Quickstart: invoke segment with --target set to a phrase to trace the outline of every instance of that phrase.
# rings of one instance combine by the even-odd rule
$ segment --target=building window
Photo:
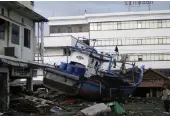
[[[97,23],[97,30],[101,30],[102,28],[101,27],[101,23]]]
[[[143,59],[142,60],[142,55],[139,55],[138,57],[138,61],[142,61]]]
[[[122,29],[122,25],[121,22],[118,22],[117,25],[117,29],[119,29],[117,30]]]
[[[58,34],[59,33],[61,33],[61,30],[59,26],[57,29]]]
[[[137,24],[137,28],[142,28],[142,21],[138,21]]]
[[[58,31],[58,30],[57,26],[50,26],[50,33],[57,33]]]
[[[30,48],[30,30],[26,29],[24,29],[24,47]]]
[[[79,27],[79,32],[82,32],[82,27]]]
[[[14,24],[12,24],[12,37],[11,41],[14,45],[15,44],[19,45],[19,33],[20,33],[19,29],[20,29],[18,25]]]
[[[158,26],[157,24],[158,28],[162,28],[162,20],[158,20]]]
[[[162,20],[162,28],[165,28],[166,26],[166,20]]]
[[[90,30],[97,30],[97,23],[93,23],[91,24],[90,25]]]
[[[142,40],[140,39],[137,40],[138,44],[137,42],[138,45],[142,44]]]
[[[156,37],[138,37],[132,38],[134,37],[126,38],[103,38],[101,39],[100,37],[100,40],[97,40],[95,46],[100,46],[104,47],[104,46],[108,47],[106,46],[117,45],[124,45],[122,46],[131,45],[155,45],[160,44],[165,45],[170,44],[170,38],[167,36],[161,37],[163,36],[160,36]]]
[[[72,32],[72,28],[70,27],[68,27],[68,33],[71,33]]]
[[[23,17],[21,21],[22,23],[23,24],[24,24],[24,20]]]
[[[5,36],[5,21],[1,19],[0,20],[0,39],[4,40]]]
[[[160,44],[163,44],[163,39],[160,37],[158,40],[159,45]]]
[[[102,23],[101,27],[103,31],[104,30],[108,30],[108,28],[109,30],[108,23]]]
[[[1,14],[4,15],[4,9],[2,7],[1,12]]]

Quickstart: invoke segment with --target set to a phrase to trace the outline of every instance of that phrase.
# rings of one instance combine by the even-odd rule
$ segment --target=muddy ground
[[[160,99],[156,98],[152,98],[148,99],[144,98],[131,98],[125,103],[121,103],[121,106],[126,110],[128,114],[125,116],[167,116],[169,115],[162,113],[164,112],[163,105],[162,101]],[[94,102],[80,101],[76,103],[72,104],[69,104],[63,101],[58,105],[62,108],[64,108],[64,110],[56,110],[56,113],[52,114],[41,114],[28,113],[14,112],[10,112],[6,114],[2,115],[5,116],[75,116],[77,112],[78,112],[82,109],[94,104]],[[116,114],[115,112],[111,112],[108,116],[123,116],[125,115]]]
[[[29,93],[21,91],[20,93],[18,88],[15,88],[17,89],[12,91],[14,91],[14,93],[18,92],[19,94],[13,94],[13,98],[12,96],[11,99],[23,96],[30,95],[28,96],[33,96],[39,98],[35,101],[38,103],[40,97],[41,98],[45,100],[48,100],[54,103],[54,107],[55,106],[59,107],[55,109],[55,113],[53,113],[49,110],[51,109],[45,109],[49,111],[50,112],[42,114],[38,113],[32,112],[36,108],[33,102],[28,101],[24,100],[24,102],[20,100],[18,101],[14,100],[13,103],[11,100],[11,103],[10,110],[2,116],[75,116],[77,113],[78,112],[83,109],[91,106],[97,103],[94,103],[96,102],[81,99],[79,98],[71,98],[67,96],[58,94],[57,92],[53,91],[46,92],[45,90],[35,91],[34,93]],[[126,116],[167,116],[169,115],[162,113],[164,112],[163,105],[163,101],[159,98],[145,98],[135,97],[131,97],[126,100],[120,101],[119,102],[123,109],[124,108],[126,110],[127,114]],[[125,115],[116,114],[114,111],[107,115],[110,116],[123,116]],[[25,95],[20,95],[21,93]],[[32,106],[30,105],[31,103],[32,105]],[[109,102],[104,102],[107,103]],[[27,104],[22,104],[25,103]],[[13,108],[12,106],[13,104]]]

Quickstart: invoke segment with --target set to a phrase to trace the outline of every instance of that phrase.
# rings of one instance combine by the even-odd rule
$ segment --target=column
[[[3,72],[0,72],[0,110],[4,111],[8,109],[9,107],[9,100],[10,102],[9,93],[9,80],[8,82],[9,78],[8,73],[4,72],[6,73]]]
[[[26,89],[29,91],[33,91],[33,83],[32,82],[33,78],[32,77],[28,77],[30,78],[27,78],[26,83]]]
[[[150,97],[153,97],[153,91],[151,87],[150,90]]]

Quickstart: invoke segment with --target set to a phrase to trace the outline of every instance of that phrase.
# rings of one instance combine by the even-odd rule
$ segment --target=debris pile
[[[51,101],[40,98],[39,98],[32,96],[24,95],[26,96],[14,99],[11,100],[11,104],[13,104],[13,108],[22,112],[35,113],[44,114],[49,113],[50,110],[55,104]]]
[[[119,103],[115,101],[113,102],[107,103],[109,102],[103,103],[105,102],[99,103],[87,101],[85,101],[79,98],[68,96],[64,94],[60,94],[59,92],[49,90],[45,88],[38,88],[37,91],[33,92],[21,92],[12,96],[11,97],[11,101],[10,106],[11,110],[16,112],[18,113],[20,112],[29,114],[54,116],[52,115],[59,116],[121,116],[125,115],[130,116],[142,116],[153,115],[158,116],[152,113],[162,110],[163,106],[160,106],[161,102],[159,102],[160,100],[152,98],[149,98],[131,97],[123,102]],[[16,114],[18,115],[16,116],[22,116],[20,115]],[[149,109],[152,108],[152,110]],[[151,111],[154,110],[156,111]]]

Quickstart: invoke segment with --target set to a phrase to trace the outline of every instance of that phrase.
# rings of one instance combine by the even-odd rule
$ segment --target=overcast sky
[[[138,11],[145,11],[150,9],[151,10],[165,10],[170,9],[170,1],[156,1],[148,7],[148,5],[143,5],[131,7],[129,9],[129,6],[124,4],[126,3],[122,1],[108,1],[104,2],[100,1],[101,2],[93,1],[94,2],[86,1],[68,1],[70,2],[64,1],[35,1],[35,3],[34,10],[41,14],[42,15],[48,18],[48,17],[59,16],[69,16],[80,15],[84,15],[85,13],[85,9],[87,14],[94,13],[98,13],[119,12]],[[49,34],[49,28],[47,23],[45,26],[45,36],[48,36]]]

